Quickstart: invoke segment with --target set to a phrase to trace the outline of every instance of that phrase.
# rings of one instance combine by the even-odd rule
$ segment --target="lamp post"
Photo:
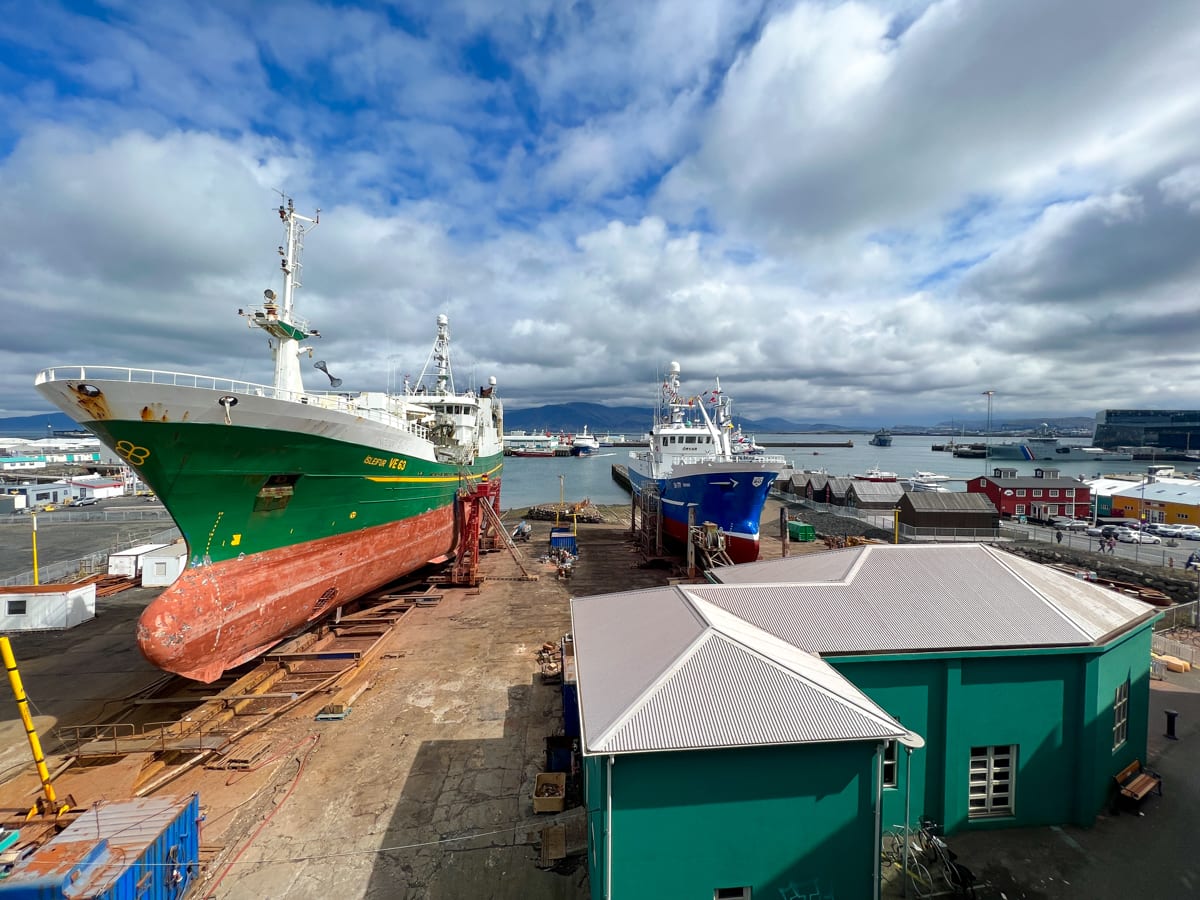
[[[982,392],[987,398],[987,420],[985,438],[985,450],[983,470],[983,475],[987,474],[988,461],[990,457],[990,436],[992,425],[992,406],[995,390],[989,390]]]
[[[32,521],[32,550],[33,572],[33,582],[35,586],[39,585],[39,571],[37,549],[37,519],[36,513],[31,515]]]

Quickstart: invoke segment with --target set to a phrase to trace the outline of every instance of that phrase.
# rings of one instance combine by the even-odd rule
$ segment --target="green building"
[[[1146,753],[1151,632],[1156,608],[998,549],[979,545],[870,545],[715,570],[716,582],[573,600],[594,897],[774,897],[789,885],[818,887],[838,898],[874,896],[878,856],[875,842],[879,830],[925,814],[954,830],[1091,822],[1110,800],[1114,774]],[[693,658],[712,642],[741,655],[741,667]],[[878,727],[853,731],[833,695]],[[782,684],[824,685],[823,697],[786,692]]]
[[[877,773],[887,743],[907,738],[906,730],[821,660],[680,589],[656,589],[572,600],[572,614],[584,759],[585,799],[589,820],[589,872],[593,898],[774,898],[791,889],[795,896],[870,897],[877,890],[878,830],[874,819],[862,811],[880,808]]]

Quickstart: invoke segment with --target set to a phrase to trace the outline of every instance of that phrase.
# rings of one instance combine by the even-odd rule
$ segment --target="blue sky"
[[[1200,406],[1200,77],[1200,2],[1168,2],[1058,2],[736,2],[578,3],[465,0],[378,4],[294,2],[2,4],[0,44],[0,417],[44,410],[31,382],[41,367],[71,364],[131,366],[269,381],[268,348],[235,315],[277,284],[278,190],[305,212],[321,207],[321,226],[308,238],[299,308],[324,335],[316,351],[349,388],[380,389],[424,362],[439,312],[450,316],[458,379],[496,378],[511,407],[577,401],[648,405],[659,373],[674,359],[698,392],[718,376],[745,415],[875,425],[932,422],[980,414],[988,388],[1000,418],[1094,413],[1102,407]]]

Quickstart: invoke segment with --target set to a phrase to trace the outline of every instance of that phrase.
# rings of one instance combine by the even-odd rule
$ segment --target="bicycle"
[[[933,875],[924,862],[924,849],[919,845],[918,832],[906,826],[898,825],[883,834],[881,844],[881,879],[888,881],[888,873],[893,872],[905,880],[905,895],[910,886],[914,896],[923,900],[940,896],[946,896],[947,892],[939,891]],[[904,847],[907,843],[907,855]]]
[[[957,857],[941,834],[941,827],[929,817],[921,817],[919,827],[920,842],[926,859],[932,871],[936,869],[954,896],[974,898],[977,878],[969,868],[957,861]]]
[[[881,841],[881,860],[889,870],[893,868],[899,870],[918,898],[950,897],[974,897],[976,878],[971,870],[956,861],[957,857],[940,834],[940,827],[929,818],[923,816],[917,828],[899,825],[885,832]]]

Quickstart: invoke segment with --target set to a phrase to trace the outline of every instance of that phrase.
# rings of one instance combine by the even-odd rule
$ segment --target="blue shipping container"
[[[555,549],[559,548],[566,549],[571,555],[577,555],[577,548],[576,535],[569,531],[552,531],[550,537],[550,546]]]
[[[7,878],[0,882],[0,900],[130,900],[180,900],[199,873],[200,815],[198,794],[187,797],[156,797],[97,803],[50,841],[16,863]]]

